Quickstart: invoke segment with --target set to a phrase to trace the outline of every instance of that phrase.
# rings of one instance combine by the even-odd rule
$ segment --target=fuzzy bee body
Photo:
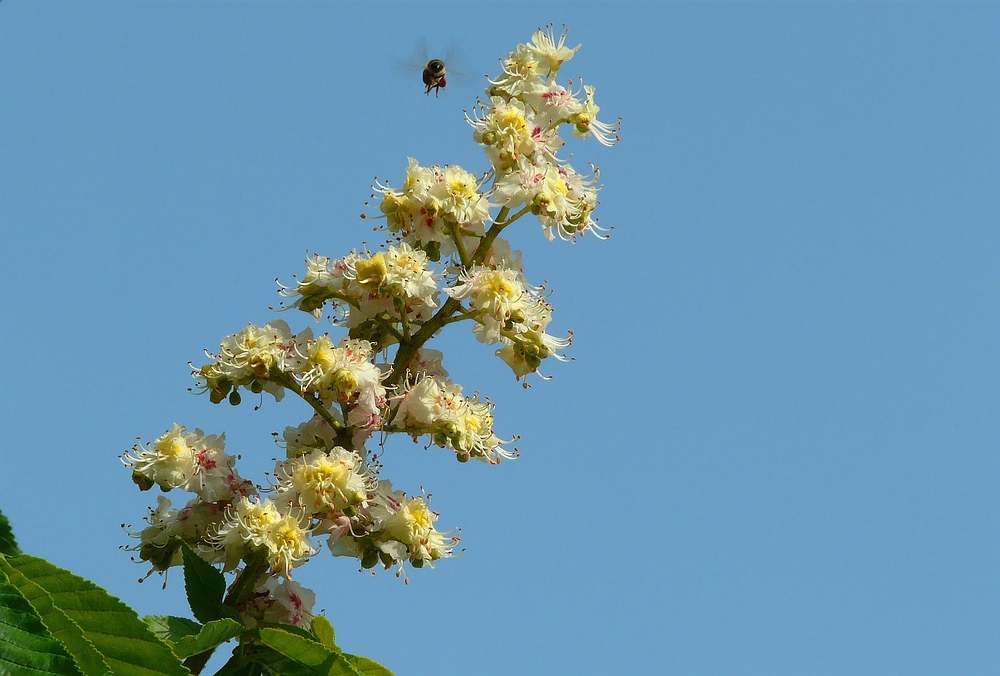
[[[422,72],[422,80],[426,88],[425,93],[429,96],[430,91],[434,89],[436,98],[439,94],[439,90],[447,86],[445,62],[439,59],[430,59],[425,65]]]

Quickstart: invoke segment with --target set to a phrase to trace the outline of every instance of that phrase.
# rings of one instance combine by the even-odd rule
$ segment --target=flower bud
[[[132,471],[132,481],[139,487],[140,491],[145,491],[150,489],[154,484],[153,480],[145,475],[137,471]]]
[[[362,568],[366,569],[370,569],[379,563],[380,557],[380,551],[376,549],[367,549],[362,553],[361,562]]]
[[[436,216],[441,210],[441,204],[439,200],[431,196],[424,204],[424,209],[429,216]]]
[[[386,192],[379,206],[381,212],[388,217],[391,217],[395,215],[400,211],[404,204],[401,199],[391,192]]]
[[[592,115],[585,111],[581,111],[569,117],[569,121],[574,124],[576,131],[581,134],[586,134],[590,129],[592,119]]]
[[[170,567],[175,556],[179,549],[181,544],[180,540],[175,539],[170,541],[164,546],[159,546],[152,543],[148,543],[141,546],[139,550],[139,556],[141,560],[147,561],[158,571],[165,571]]]
[[[422,245],[422,248],[427,255],[429,260],[436,262],[440,261],[441,253],[441,243],[437,241],[432,241]]]

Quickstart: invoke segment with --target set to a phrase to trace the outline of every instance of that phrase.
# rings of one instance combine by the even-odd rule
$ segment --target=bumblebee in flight
[[[422,72],[422,81],[426,87],[425,94],[429,96],[430,91],[433,89],[437,98],[439,95],[439,90],[447,86],[446,73],[446,66],[445,62],[439,59],[430,59],[425,65]]]

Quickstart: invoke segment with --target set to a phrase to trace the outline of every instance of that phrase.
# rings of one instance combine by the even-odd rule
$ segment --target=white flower
[[[422,377],[411,387],[406,387],[400,400],[397,412],[392,422],[394,426],[415,429],[433,428],[439,421],[451,418],[461,403],[461,386],[435,377]]]
[[[301,361],[297,357],[296,345],[311,338],[313,332],[307,329],[294,337],[285,321],[275,320],[260,327],[250,324],[239,333],[223,338],[218,355],[208,355],[216,361],[194,370],[194,376],[200,380],[200,392],[209,392],[212,403],[219,403],[232,391],[242,386],[255,392],[268,391],[279,401],[284,395],[284,386],[272,379],[287,370],[293,370],[299,366]]]
[[[285,515],[269,529],[263,543],[268,550],[271,569],[275,572],[282,574],[286,577],[290,577],[292,568],[302,564],[318,551],[317,547],[309,539],[310,530],[306,521],[302,516],[290,513]]]
[[[326,450],[336,447],[336,431],[325,418],[315,414],[311,419],[295,427],[287,426],[282,435],[282,441],[278,444],[284,446],[287,458],[293,458],[307,454],[317,449]],[[339,413],[335,408],[331,412],[336,417]]]
[[[165,491],[184,485],[189,481],[194,474],[196,466],[195,452],[185,435],[187,428],[174,422],[172,429],[159,437],[151,446],[147,443],[146,447],[134,446],[131,453],[122,456],[122,461],[136,472],[146,477]],[[190,439],[196,435],[187,435]]]
[[[497,180],[495,195],[500,203],[512,209],[525,204],[530,205],[533,213],[538,216],[547,239],[552,240],[557,233],[561,239],[570,240],[589,231],[600,237],[605,230],[598,226],[592,215],[597,203],[596,182],[598,174],[596,170],[590,176],[581,176],[570,165],[526,166]]]
[[[181,488],[196,493],[204,502],[231,501],[237,495],[248,495],[254,491],[249,483],[240,477],[234,468],[236,459],[224,452],[225,436],[206,435],[199,429],[187,433],[187,427],[175,423],[170,430],[145,447],[134,446],[131,453],[122,456],[122,461],[165,491],[175,488]]]
[[[215,548],[225,550],[227,562],[242,557],[247,547],[254,548],[265,548],[268,552],[268,562],[274,572],[290,577],[291,568],[302,564],[318,550],[309,538],[310,526],[300,511],[290,510],[283,515],[272,500],[259,501],[243,498],[227,510],[226,520],[209,540]]]
[[[361,391],[351,406],[348,413],[348,424],[354,431],[352,442],[355,448],[361,448],[369,437],[381,427],[383,420],[382,415],[387,410],[386,389],[380,385],[374,385]]]
[[[317,449],[303,456],[278,463],[275,470],[275,476],[278,482],[274,501],[303,509],[307,515],[326,518],[333,512],[350,512],[365,499],[369,479],[359,456],[341,447],[334,447],[328,451]]]
[[[554,130],[549,129],[545,120],[537,118],[531,107],[516,99],[509,100],[495,96],[490,98],[490,107],[475,111],[473,117],[466,116],[466,120],[474,129],[473,139],[484,146],[484,150],[499,177],[514,170],[522,163],[540,161],[544,156],[554,160],[554,154],[564,144]]]
[[[529,48],[546,67],[539,68],[540,75],[554,76],[564,62],[570,60],[581,45],[571,48],[565,46],[567,32],[565,25],[557,43],[553,31],[553,25],[549,24],[544,30],[540,28],[533,34]]]
[[[472,458],[494,464],[505,458],[513,458],[517,455],[503,448],[502,444],[511,442],[498,438],[492,428],[493,418],[491,404],[479,402],[478,396],[470,398],[464,396],[460,385],[442,378],[425,376],[419,378],[413,385],[407,379],[401,387],[401,392],[393,398],[398,404],[397,412],[392,422],[392,426],[416,437],[427,433],[436,445],[453,450],[458,460],[463,462]]]
[[[442,366],[443,355],[440,351],[427,348],[420,348],[414,355],[406,369],[410,373],[416,375],[423,374],[429,376],[437,376],[443,378],[448,377],[448,371]]]
[[[139,532],[128,531],[131,536],[139,539],[139,544],[125,548],[131,551],[138,551],[140,558],[150,562],[155,570],[164,571],[169,567],[183,565],[183,555],[178,542],[185,541],[201,556],[211,563],[220,562],[216,550],[207,544],[208,534],[219,526],[224,518],[224,510],[219,505],[194,499],[181,509],[172,509],[170,501],[163,496],[157,496],[157,509],[150,509],[146,521],[150,525]]]
[[[494,241],[483,261],[484,266],[494,268],[503,267],[514,270],[521,274],[523,280],[523,272],[522,255],[520,251],[511,249],[510,243],[502,237],[496,237]]]
[[[421,496],[408,497],[404,491],[392,491],[390,482],[380,482],[375,496],[372,501],[371,514],[379,528],[378,533],[386,540],[391,539],[403,545],[406,557],[417,568],[426,564],[433,567],[433,562],[441,558],[453,556],[453,548],[459,539],[456,535],[446,539],[453,531],[441,533],[434,527],[439,515],[429,509],[429,503]],[[380,549],[397,559],[402,558],[400,549],[384,546]]]
[[[596,116],[600,109],[594,101],[594,87],[588,85],[583,87],[586,93],[586,99],[581,109],[568,116],[568,121],[574,125],[574,136],[581,138],[587,138],[591,133],[603,145],[609,147],[614,145],[620,140],[618,133],[621,122],[621,118],[613,125],[597,121]]]
[[[351,256],[335,260],[316,254],[306,261],[306,275],[293,287],[279,286],[279,294],[295,301],[289,306],[313,314],[318,320],[321,316],[325,301],[332,300],[336,311],[343,313],[344,301],[347,297],[350,280],[344,275],[350,266]]]
[[[376,182],[375,190],[383,195],[379,208],[387,220],[387,228],[429,251],[431,244],[446,256],[457,251],[454,239],[456,230],[461,232],[466,247],[475,246],[476,238],[484,233],[491,205],[480,189],[477,178],[458,166],[440,166],[422,167],[411,157],[402,191],[395,190]]]
[[[315,593],[311,590],[302,586],[293,580],[272,576],[254,592],[258,595],[254,600],[255,605],[262,611],[260,618],[267,622],[288,624],[306,629],[310,628],[313,615],[312,609],[315,603]]]
[[[445,290],[448,295],[458,300],[468,299],[470,307],[478,322],[473,330],[479,340],[488,344],[498,342],[501,337],[501,331],[511,322],[521,321],[526,304],[531,302],[532,298],[522,281],[520,272],[502,267],[495,269],[477,266],[461,274],[459,284]]]
[[[525,91],[523,98],[532,108],[544,123],[545,127],[550,127],[569,118],[582,110],[583,106],[568,89],[554,82],[540,82]]]
[[[303,392],[311,391],[326,395],[332,394],[345,400],[354,394],[380,383],[383,376],[379,370],[370,360],[374,354],[371,342],[343,337],[336,346],[324,335],[308,343],[304,363],[299,379]]]
[[[436,179],[428,191],[429,199],[437,201],[442,214],[447,220],[459,224],[465,224],[478,229],[489,219],[489,203],[479,191],[479,186],[475,175],[468,172],[458,166],[449,165],[437,171]],[[482,235],[481,231],[476,234]]]
[[[367,258],[360,258],[353,263],[352,279],[369,294],[369,298],[374,298],[380,293],[387,293],[410,303],[423,304],[432,308],[436,307],[437,284],[432,273],[428,269],[428,259],[425,252],[414,248],[404,241],[396,245],[391,246],[385,251],[376,252]]]
[[[536,85],[540,76],[544,76],[541,70],[548,71],[548,63],[540,64],[535,52],[525,44],[518,44],[513,52],[510,52],[506,58],[502,60],[502,74],[495,80],[490,80],[491,87],[487,90],[490,96],[502,96],[506,98],[516,98],[522,95],[525,90]]]
[[[524,279],[522,273],[501,265],[495,268],[476,266],[460,275],[458,284],[445,292],[456,299],[468,301],[470,310],[477,322],[472,331],[480,341],[489,344],[501,342],[505,345],[496,352],[512,369],[518,378],[536,371],[542,360],[550,356],[565,360],[565,356],[558,352],[571,345],[571,337],[559,338],[544,332],[551,320],[553,308],[543,297],[544,288],[531,286]],[[464,447],[464,443],[456,442],[460,446]]]

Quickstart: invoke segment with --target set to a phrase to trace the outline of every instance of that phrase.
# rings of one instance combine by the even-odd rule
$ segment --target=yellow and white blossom
[[[489,104],[473,111],[472,116],[466,115],[466,120],[474,128],[473,137],[476,142],[481,144],[497,176],[503,176],[526,163],[554,162],[556,153],[565,143],[544,119],[537,117],[534,110],[522,100],[492,96]]]
[[[581,45],[571,48],[565,46],[568,31],[565,26],[557,41],[553,31],[553,24],[548,24],[544,30],[540,28],[532,35],[531,44],[527,46],[536,56],[543,65],[539,70],[539,75],[552,77],[556,75],[562,64],[572,58]]]
[[[302,280],[289,287],[279,285],[279,294],[294,301],[287,308],[295,308],[313,314],[318,320],[321,316],[325,302],[331,301],[334,306],[334,311],[343,314],[350,298],[349,291],[351,280],[346,274],[357,255],[353,253],[349,256],[336,260],[316,254],[305,260],[306,272]]]
[[[324,335],[305,344],[304,357],[301,373],[297,374],[303,392],[315,392],[324,397],[330,396],[345,399],[365,389],[379,384],[383,376],[377,367],[370,361],[373,355],[373,348],[369,341],[352,339],[345,336],[336,347],[328,337]]]
[[[515,98],[521,95],[527,89],[535,86],[540,77],[544,77],[543,68],[547,73],[548,63],[540,64],[536,53],[525,44],[518,44],[514,50],[501,60],[502,74],[495,79],[489,81],[491,86],[488,90],[488,94],[508,98]]]
[[[427,434],[436,445],[453,450],[460,461],[465,461],[471,458],[494,464],[503,459],[516,457],[516,453],[509,451],[502,446],[506,441],[500,439],[493,430],[492,406],[479,400],[478,395],[470,398],[464,396],[460,385],[439,377],[426,376],[417,378],[415,384],[405,380],[400,392],[393,398],[397,405],[396,414],[392,421],[393,426],[415,437]]]
[[[275,471],[276,484],[274,502],[303,510],[309,517],[328,518],[334,513],[353,513],[355,507],[364,501],[371,479],[366,472],[358,455],[338,446],[327,451],[318,449],[302,456],[277,463]]]
[[[308,519],[304,518],[301,510],[290,509],[284,513],[280,512],[277,505],[270,498],[262,501],[243,498],[227,510],[226,520],[209,540],[216,548],[227,551],[227,560],[242,557],[248,549],[266,549],[270,567],[275,572],[289,578],[291,568],[301,565],[318,550],[309,538],[311,527]]]
[[[239,387],[245,387],[255,393],[267,391],[279,402],[284,394],[284,385],[281,381],[282,375],[302,365],[295,346],[312,338],[312,331],[308,329],[294,336],[285,321],[275,320],[260,327],[250,324],[240,332],[223,338],[218,355],[208,354],[214,361],[194,370],[193,374],[199,381],[200,392],[208,392],[213,403],[219,403],[229,395],[232,403],[239,403],[236,392]]]
[[[547,239],[552,240],[556,235],[565,240],[571,240],[590,231],[600,238],[604,230],[598,226],[592,215],[597,203],[595,184],[598,177],[596,169],[590,176],[580,176],[571,166],[549,165],[545,166],[526,166],[497,180],[495,196],[498,202],[512,209],[525,205],[530,206],[532,213],[538,216]]]
[[[205,502],[229,501],[238,496],[249,495],[252,491],[250,484],[239,476],[235,468],[235,458],[224,453],[225,435],[205,435],[199,428],[189,433],[185,426],[175,423],[172,428],[153,442],[144,446],[137,445],[122,457],[124,463],[164,491],[178,488],[194,492]]]
[[[434,561],[454,555],[454,549],[460,538],[453,531],[441,532],[436,529],[435,524],[439,515],[430,510],[427,499],[422,496],[409,497],[404,491],[393,491],[390,481],[380,481],[368,500],[365,529],[355,530],[333,526],[335,533],[331,535],[330,551],[337,556],[350,556],[358,558],[364,568],[370,568],[381,562],[386,568],[408,561],[417,569],[426,565],[433,567]]]
[[[290,579],[270,575],[265,583],[256,589],[253,601],[254,609],[263,621],[267,622],[288,624],[310,630],[313,614],[312,610],[315,603],[315,592]],[[256,620],[254,616],[245,617],[251,627]]]
[[[337,446],[336,431],[327,419],[315,414],[313,417],[295,427],[289,426],[283,431],[281,440],[276,442],[285,449],[287,458],[293,458],[307,454],[317,449],[326,450]],[[338,411],[334,410],[330,413],[336,417]]]
[[[146,519],[148,526],[139,532],[129,531],[130,535],[138,539],[139,543],[125,549],[138,552],[140,559],[149,562],[155,570],[164,571],[170,567],[183,565],[183,556],[180,545],[185,542],[210,563],[220,562],[216,549],[207,545],[208,536],[224,522],[225,512],[224,508],[215,503],[209,503],[196,499],[191,500],[182,509],[172,508],[170,500],[163,496],[157,496],[157,508],[150,509]]]
[[[429,261],[425,252],[412,246],[405,241],[386,249],[354,261],[353,266],[347,273],[355,284],[371,297],[382,294],[398,298],[408,303],[422,304],[432,308],[437,307],[436,295],[438,289],[434,274],[428,268]]]
[[[393,190],[388,185],[376,184],[375,190],[383,195],[379,208],[386,220],[389,231],[400,234],[411,243],[425,249],[432,248],[447,256],[457,251],[455,237],[461,237],[465,246],[474,246],[477,237],[484,233],[484,225],[489,219],[490,202],[480,188],[478,178],[456,165],[423,167],[410,157],[403,190]]]
[[[592,134],[603,145],[609,147],[614,145],[620,140],[618,133],[621,122],[620,117],[616,124],[609,124],[597,120],[597,114],[600,109],[594,101],[595,88],[586,84],[583,88],[586,94],[586,99],[579,110],[570,115],[568,119],[570,123],[574,125],[573,135],[583,139]]]
[[[137,445],[121,457],[141,489],[186,490],[195,496],[180,510],[161,496],[141,532],[128,532],[140,542],[129,549],[160,572],[183,562],[183,544],[226,572],[243,569],[260,576],[249,585],[237,584],[236,604],[249,628],[266,621],[309,628],[315,595],[289,579],[293,570],[319,551],[314,539],[324,537],[332,554],[357,557],[363,569],[421,567],[455,554],[457,531],[440,532],[427,496],[397,491],[380,474],[394,454],[384,440],[399,433],[450,450],[461,463],[474,458],[493,465],[519,454],[494,432],[494,404],[449,379],[442,353],[427,346],[451,323],[470,321],[478,341],[492,345],[519,380],[537,372],[545,358],[563,359],[572,338],[547,334],[554,313],[546,287],[528,284],[521,256],[500,234],[524,216],[536,216],[547,239],[574,240],[588,232],[603,236],[595,216],[599,171],[581,174],[561,155],[565,131],[610,146],[617,142],[619,125],[599,121],[594,88],[581,80],[559,83],[558,72],[580,47],[567,47],[565,29],[558,37],[550,24],[509,53],[478,106],[466,118],[489,163],[480,175],[453,164],[424,166],[410,157],[400,189],[375,181],[376,200],[390,240],[370,249],[367,244],[338,259],[309,253],[301,280],[279,288],[283,310],[298,309],[320,319],[326,315],[343,336],[295,334],[283,320],[253,325],[223,339],[208,363],[194,369],[199,392],[208,392],[212,402],[240,403],[240,388],[281,398],[286,388],[311,408],[309,421],[285,429],[279,444],[285,451],[263,489],[241,478],[224,447],[225,435],[209,435],[177,425],[151,443]]]

